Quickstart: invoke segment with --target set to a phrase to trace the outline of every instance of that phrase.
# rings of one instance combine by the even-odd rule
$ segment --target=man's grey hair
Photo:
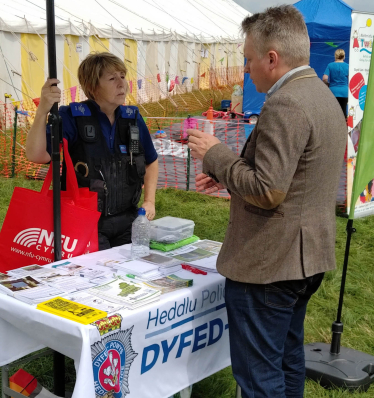
[[[276,7],[270,7],[263,12],[254,14],[245,18],[242,23],[242,31],[247,37],[250,36],[253,41],[257,54],[261,59],[269,50],[275,50],[282,58],[287,65],[293,68],[304,65],[309,64],[310,54],[310,42],[306,25],[302,15],[293,5],[283,5]]]

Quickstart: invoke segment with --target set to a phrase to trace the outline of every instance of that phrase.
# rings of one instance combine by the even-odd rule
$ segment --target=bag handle
[[[60,144],[60,151],[63,146],[63,153],[66,166],[66,190],[74,200],[74,201],[78,201],[80,196],[79,191],[77,180],[74,168],[68,149],[68,142],[64,137],[63,141],[63,145]],[[42,195],[47,195],[52,182],[52,164],[51,162],[40,193],[44,194]]]

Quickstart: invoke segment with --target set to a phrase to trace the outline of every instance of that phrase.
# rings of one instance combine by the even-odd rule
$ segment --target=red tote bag
[[[32,264],[43,265],[54,261],[53,205],[53,194],[49,189],[52,178],[52,165],[51,165],[40,193],[28,189],[15,187],[0,235],[0,273],[13,269]],[[86,188],[78,188],[73,164],[67,150],[67,143],[64,139],[64,153],[67,170],[67,191],[61,191],[61,217],[62,259],[66,259],[83,254],[89,251],[97,251],[98,245],[97,224],[101,213],[97,211],[97,193],[91,192]]]

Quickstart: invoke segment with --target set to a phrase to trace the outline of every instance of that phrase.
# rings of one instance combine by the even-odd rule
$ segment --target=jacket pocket
[[[278,210],[273,209],[269,210],[263,209],[259,207],[248,204],[245,205],[245,210],[250,213],[255,214],[262,217],[271,218],[284,218],[284,212],[282,212]]]

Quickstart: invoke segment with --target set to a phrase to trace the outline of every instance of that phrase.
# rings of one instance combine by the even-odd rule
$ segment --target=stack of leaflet
[[[151,288],[141,283],[136,283],[135,281],[125,277],[118,276],[109,283],[97,286],[87,292],[98,297],[114,303],[121,304],[130,309],[135,309],[139,307],[158,300],[162,291]]]
[[[64,293],[64,291],[60,289],[53,287],[38,281],[30,276],[24,276],[26,277],[13,278],[0,282],[0,293],[6,294],[15,298],[28,304],[36,304],[47,300],[53,297],[58,296]]]
[[[181,278],[176,275],[172,274],[156,280],[142,282],[143,284],[153,288],[159,290],[164,294],[178,289],[189,287],[193,285],[193,279],[185,279]]]
[[[222,244],[218,242],[207,240],[203,240],[194,243],[185,247],[168,252],[167,255],[183,263],[199,269],[206,272],[217,272],[216,268],[216,264],[219,251]]]
[[[158,266],[158,269],[161,274],[165,276],[172,274],[181,270],[182,268],[180,260],[169,257],[152,251],[149,255],[142,257],[141,256],[141,260]]]
[[[121,263],[116,264],[115,267],[116,273],[122,276],[135,277],[142,279],[156,279],[163,276],[162,272],[159,271],[159,266],[137,259],[135,260],[128,260]]]
[[[120,310],[124,307],[122,304],[114,303],[99,297],[95,296],[91,294],[86,291],[77,292],[65,295],[64,298],[69,300],[75,302],[95,308],[99,310],[107,312],[108,314],[113,313]]]

